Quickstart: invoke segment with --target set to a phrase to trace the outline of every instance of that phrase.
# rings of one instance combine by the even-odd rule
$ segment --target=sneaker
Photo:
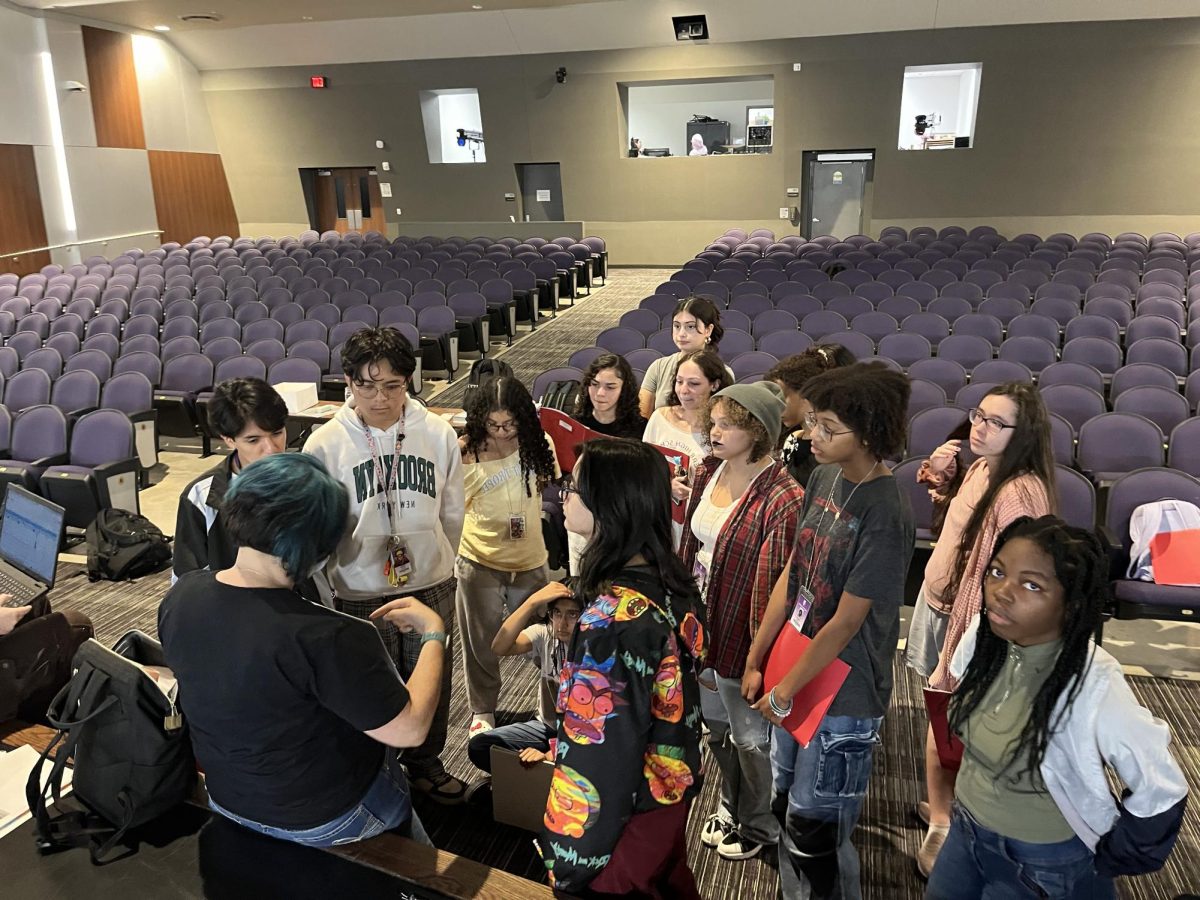
[[[464,802],[469,805],[490,806],[492,801],[492,780],[489,775],[471,785],[466,791],[464,795]]]
[[[495,728],[495,715],[490,713],[474,714],[469,729],[469,738],[493,729]]]
[[[930,807],[928,801],[919,801],[913,811],[916,818],[927,828],[930,826]]]
[[[410,776],[410,783],[414,790],[443,805],[458,805],[464,801],[466,786],[463,782],[444,771],[421,776]]]
[[[948,833],[947,827],[929,829],[921,846],[918,851],[916,859],[918,870],[922,876],[927,879],[932,871]]]
[[[717,852],[722,858],[730,860],[748,860],[758,855],[763,848],[762,844],[743,838],[739,832],[735,830],[726,835],[717,846]]]
[[[702,828],[700,837],[702,845],[711,848],[717,847],[726,836],[735,831],[734,825],[728,820],[716,813],[708,817]]]

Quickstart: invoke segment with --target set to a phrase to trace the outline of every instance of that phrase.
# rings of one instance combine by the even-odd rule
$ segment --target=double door
[[[366,168],[317,169],[315,181],[316,221],[315,227],[319,231],[336,231],[340,233],[372,230],[383,232],[387,229],[377,170]]]

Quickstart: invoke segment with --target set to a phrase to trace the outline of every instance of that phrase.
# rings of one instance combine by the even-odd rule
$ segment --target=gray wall
[[[678,263],[731,224],[791,230],[776,217],[788,186],[799,186],[803,150],[876,148],[872,231],[888,224],[992,223],[1007,231],[1200,229],[1200,182],[1186,174],[1200,146],[1200,129],[1192,100],[1200,86],[1200,20],[961,29],[539,56],[382,63],[325,67],[332,88],[317,92],[307,88],[308,68],[230,70],[204,73],[203,87],[244,231],[265,234],[307,226],[298,167],[392,164],[393,199],[387,203],[393,230],[406,230],[403,222],[506,220],[513,210],[502,194],[517,190],[514,162],[561,162],[566,217],[587,222],[587,231],[608,237],[614,264]],[[624,157],[628,137],[617,85],[622,82],[733,76],[773,76],[776,119],[774,154],[706,159],[631,160]],[[974,150],[918,154],[895,149],[904,66],[975,61],[984,63]],[[477,85],[488,136],[488,163],[473,166],[436,166],[428,164],[417,91]],[[566,85],[555,84],[554,71],[560,64],[570,70]]]

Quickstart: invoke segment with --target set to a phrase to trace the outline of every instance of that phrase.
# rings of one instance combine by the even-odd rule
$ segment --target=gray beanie
[[[753,383],[732,385],[721,390],[713,398],[727,397],[742,406],[763,425],[770,439],[772,448],[778,443],[782,425],[782,416],[785,405],[780,387],[766,380]]]

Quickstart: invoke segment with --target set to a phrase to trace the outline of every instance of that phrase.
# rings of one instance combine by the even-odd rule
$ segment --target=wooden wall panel
[[[239,226],[220,155],[212,154],[150,150],[148,154],[159,228],[164,230],[163,241],[186,242],[197,236],[238,235]]]
[[[146,147],[138,86],[131,38],[128,34],[84,26],[82,32],[89,82],[89,93],[93,109],[98,147],[141,149]]]
[[[0,144],[0,255],[47,245],[47,234],[43,213],[33,147],[26,145]],[[22,274],[33,272],[50,263],[50,253],[42,252],[15,258],[0,259],[0,273],[11,272]]]

